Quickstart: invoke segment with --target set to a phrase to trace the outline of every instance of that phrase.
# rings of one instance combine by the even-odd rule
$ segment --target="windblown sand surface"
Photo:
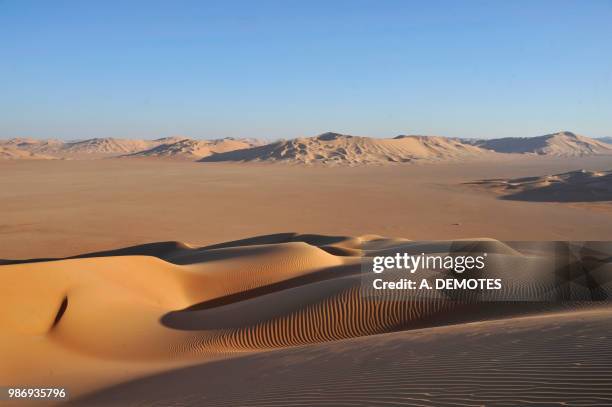
[[[40,262],[14,262],[0,266],[0,306],[9,312],[0,313],[0,383],[68,387],[77,405],[352,405],[377,405],[389,402],[418,405],[536,404],[540,403],[607,404],[612,402],[612,353],[609,346],[612,309],[608,302],[612,294],[609,246],[592,275],[597,285],[577,288],[573,302],[474,302],[469,293],[432,298],[397,291],[375,300],[363,297],[361,259],[397,251],[443,253],[450,242],[419,243],[370,235],[358,237],[286,234],[258,237],[201,248],[173,242],[144,245],[74,258]],[[503,278],[506,291],[515,295],[547,295],[554,272],[545,267],[525,269],[524,265],[546,264],[546,252],[528,251],[486,238],[478,243],[490,260],[509,264],[488,277]]]

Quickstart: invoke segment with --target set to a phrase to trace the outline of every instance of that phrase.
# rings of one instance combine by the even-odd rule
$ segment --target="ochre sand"
[[[609,404],[612,400],[612,353],[609,346],[611,307],[606,301],[471,303],[469,293],[452,299],[434,298],[406,292],[390,292],[375,300],[362,297],[360,258],[404,250],[443,252],[446,242],[423,245],[403,239],[387,239],[371,235],[358,237],[282,234],[199,248],[171,242],[140,246],[64,260],[18,263],[0,266],[0,296],[3,312],[0,316],[0,382],[12,385],[67,387],[77,405],[382,405],[387,402],[415,405],[463,404],[468,405],[493,404],[582,403]],[[489,255],[489,260],[508,260],[519,267],[495,271],[511,293],[546,293],[551,270],[537,269],[534,276],[526,274],[521,266],[539,257],[535,251],[525,255],[495,240],[481,240],[482,247]],[[599,266],[596,278],[610,297],[609,279],[612,263]]]
[[[612,156],[581,158],[517,157],[489,162],[470,162],[450,164],[335,167],[177,162],[148,159],[114,159],[79,161],[0,161],[0,258],[59,257],[150,242],[173,240],[188,242],[199,246],[263,234],[297,231],[304,233],[354,235],[368,233],[419,240],[473,237],[488,237],[505,240],[612,240],[612,217],[607,210],[594,210],[609,203],[593,202],[586,206],[566,203],[503,201],[497,194],[462,184],[482,179],[499,178],[508,179],[556,174],[581,169],[604,171],[612,169]]]
[[[274,165],[214,164],[131,159],[84,161],[16,161],[0,163],[0,259],[5,259],[0,267],[0,384],[67,387],[77,405],[274,405],[447,405],[612,404],[612,353],[609,346],[612,307],[599,302],[480,304],[426,299],[373,301],[360,297],[360,258],[410,247],[413,240],[489,237],[502,240],[610,240],[612,233],[611,211],[599,210],[610,202],[585,202],[579,207],[565,203],[511,201],[465,182],[488,178],[511,179],[562,173],[582,168],[600,172],[612,167],[609,157],[563,159],[528,157],[496,162],[339,168]],[[538,290],[524,275],[508,272],[504,277],[518,292]],[[496,257],[521,259],[525,257],[495,240],[485,240]],[[77,256],[77,258],[26,262],[17,259]],[[604,278],[611,270],[608,262],[600,269]],[[240,238],[247,240],[201,247]],[[386,239],[376,235],[403,237]]]

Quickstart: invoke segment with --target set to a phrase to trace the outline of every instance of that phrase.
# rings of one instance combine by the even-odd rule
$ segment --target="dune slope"
[[[548,315],[417,330],[289,349],[180,369],[123,384],[87,397],[79,402],[83,405],[114,405],[129,402],[147,405],[269,406],[273,405],[294,406],[379,406],[398,405],[425,406],[606,405],[612,402],[612,378],[609,367],[612,361],[609,344],[610,310],[593,311]]]
[[[258,237],[199,248],[169,241],[61,259],[4,260],[0,269],[0,306],[9,312],[0,313],[0,383],[67,386],[80,405],[160,400],[200,406],[204,397],[219,405],[264,404],[279,396],[287,404],[381,403],[385,394],[375,388],[377,382],[392,399],[418,401],[428,405],[462,399],[472,403],[513,401],[509,388],[523,389],[525,403],[596,398],[605,402],[611,395],[603,390],[612,378],[605,338],[611,315],[608,300],[612,298],[610,248],[604,245],[574,248],[595,261],[588,285],[576,280],[570,291],[572,301],[559,301],[566,288],[558,288],[558,269],[551,268],[550,253],[557,253],[557,246],[522,247],[493,240],[419,242],[369,235],[358,237],[307,235],[288,233]],[[506,281],[495,302],[470,292],[442,291],[435,295],[394,290],[373,293],[362,271],[362,263],[374,256],[390,255],[398,251],[416,254],[486,252],[492,268],[474,277],[501,278]],[[235,385],[234,379],[247,383],[257,371],[258,385],[227,394],[222,389]],[[427,278],[448,277],[443,271],[431,271]],[[557,373],[551,368],[573,369],[573,375]],[[313,394],[315,388],[326,388],[325,393]],[[214,371],[219,372],[212,382],[208,376]]]

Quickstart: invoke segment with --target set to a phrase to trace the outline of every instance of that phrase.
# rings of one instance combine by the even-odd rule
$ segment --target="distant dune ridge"
[[[13,160],[24,159],[52,159],[53,157],[31,151],[25,150],[9,145],[0,145],[0,159],[9,159]]]
[[[304,137],[267,143],[251,138],[227,138],[211,140],[197,140],[180,137],[171,137],[152,140],[140,140],[109,138],[102,138],[65,142],[53,139],[42,140],[23,138],[0,140],[0,146],[38,154],[34,155],[23,154],[24,158],[69,158],[84,159],[114,157],[143,157],[176,158],[209,162],[231,161],[238,162],[272,162],[296,164],[353,165],[457,161],[473,159],[494,159],[497,154],[521,154],[566,157],[597,155],[612,155],[612,145],[599,140],[577,135],[570,132],[561,132],[543,136],[490,139],[485,140],[452,138],[438,136],[402,135],[392,138],[362,137],[329,132],[313,137]],[[13,153],[14,158],[18,158],[19,154]]]
[[[317,163],[326,164],[372,164],[401,163],[417,161],[432,161],[464,159],[483,155],[488,153],[478,147],[465,144],[458,141],[443,137],[425,136],[399,136],[392,139],[386,139],[345,135],[336,133],[325,133],[319,136],[280,141],[259,147],[220,154],[203,159],[202,161],[246,161],[279,162],[307,164]]]
[[[184,139],[161,144],[149,149],[137,152],[127,155],[127,157],[169,157],[193,159],[207,157],[215,154],[244,149],[260,145],[262,143],[255,139],[243,139],[225,138],[214,140],[200,140]]]
[[[11,145],[23,151],[43,154],[52,158],[98,158],[118,155],[141,150],[157,144],[155,140],[141,140],[106,138],[98,138],[76,141],[64,141],[53,139],[29,139],[18,138],[5,141],[0,141],[0,145]]]
[[[595,139],[597,140],[597,141],[605,143],[610,144],[612,145],[612,137],[600,137]]]
[[[573,247],[591,260],[590,281],[569,280],[573,301],[565,301],[567,286],[557,284],[564,269],[551,267],[550,255],[559,249],[549,245],[530,246],[524,255],[522,247],[493,240],[419,242],[373,235],[354,237],[280,233],[198,248],[178,242],[162,242],[61,259],[6,261],[0,268],[0,307],[11,312],[0,313],[0,383],[67,387],[74,398],[98,391],[76,405],[178,404],[187,406],[210,405],[378,405],[390,401],[422,405],[552,404],[585,402],[596,390],[599,404],[612,404],[612,354],[609,343],[612,288],[610,282],[612,248],[603,242]],[[441,290],[436,295],[398,290],[379,292],[377,298],[366,297],[372,286],[363,283],[362,260],[397,253],[449,253],[487,252],[487,263],[497,265],[469,278],[503,278],[504,288],[498,298],[537,298],[543,301],[499,301],[482,303],[473,291]],[[449,277],[442,271],[426,270],[419,278]],[[145,378],[146,387],[139,386],[141,377],[162,372],[161,379]]]
[[[95,138],[92,139],[67,143],[61,147],[61,152],[84,154],[97,154],[110,155],[140,151],[158,143],[155,141],[107,138]]]
[[[578,170],[560,174],[512,179],[490,179],[473,182],[469,184],[481,186],[503,195],[503,199],[512,200],[550,202],[587,202],[612,201],[612,171],[596,171]]]
[[[557,156],[561,157],[595,155],[605,155],[612,154],[612,146],[604,142],[591,138],[574,134],[566,131],[537,137],[503,138],[484,140],[478,140],[472,141],[472,144],[487,149],[502,153],[518,153]]]
[[[168,137],[152,140],[125,139],[115,138],[97,138],[75,141],[64,141],[52,139],[15,138],[7,140],[0,140],[0,146],[13,151],[12,158],[35,158],[40,159],[61,158],[90,159],[112,157],[168,157],[198,159],[214,153],[230,151],[235,149],[246,148],[261,144],[257,139],[238,139],[228,138],[212,140],[195,140],[182,137]]]

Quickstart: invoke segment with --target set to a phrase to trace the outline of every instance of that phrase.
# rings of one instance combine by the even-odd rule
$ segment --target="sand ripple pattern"
[[[85,400],[93,405],[129,398],[129,394],[144,394],[145,389],[153,394],[128,404],[132,406],[369,406],[480,406],[484,405],[505,406],[599,406],[612,404],[612,349],[609,345],[610,335],[610,309],[602,309],[416,330],[271,352],[179,370],[126,384]],[[224,375],[231,375],[231,385],[223,381]],[[164,388],[163,383],[175,383]]]

